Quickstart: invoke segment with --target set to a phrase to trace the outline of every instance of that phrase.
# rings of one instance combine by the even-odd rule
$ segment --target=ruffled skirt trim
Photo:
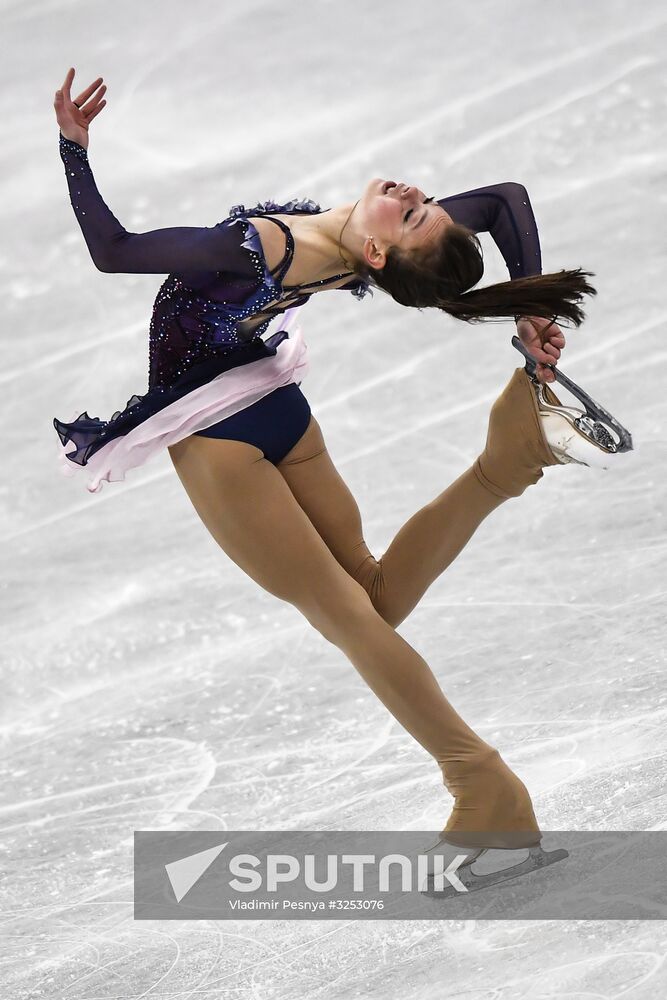
[[[216,374],[211,374],[211,363],[196,366],[172,387],[149,390],[145,395],[131,397],[123,411],[117,411],[108,422],[82,413],[67,423],[54,418],[53,422],[60,439],[58,454],[63,474],[70,476],[86,471],[89,475],[87,490],[98,493],[103,483],[123,481],[128,470],[144,464],[161,450],[246,408],[277,388],[292,382],[300,383],[308,372],[307,349],[300,327],[295,326],[291,334],[287,331],[294,321],[296,309],[285,312],[282,328],[265,341],[253,341],[236,349],[225,358],[214,360]],[[226,363],[229,367],[220,372],[220,365]]]

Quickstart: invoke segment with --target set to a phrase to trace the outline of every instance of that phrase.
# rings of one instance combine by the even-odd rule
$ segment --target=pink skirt
[[[86,487],[89,492],[99,492],[104,482],[119,482],[124,480],[128,470],[145,464],[159,451],[248,407],[276,389],[291,382],[300,383],[308,372],[307,348],[300,328],[295,323],[295,316],[301,306],[286,310],[276,331],[290,331],[289,335],[278,344],[275,355],[257,360],[223,372],[147,418],[127,433],[112,440],[95,452],[83,466],[68,459],[67,455],[77,450],[72,441],[58,445],[58,458],[63,475],[71,476],[82,474],[88,477]]]

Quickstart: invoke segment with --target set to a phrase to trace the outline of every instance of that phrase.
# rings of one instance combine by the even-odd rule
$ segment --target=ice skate
[[[536,376],[536,363],[518,337],[514,336],[511,343],[526,359],[525,367],[535,393],[545,435],[551,450],[561,464],[573,462],[595,468],[608,469],[615,461],[614,456],[633,449],[631,434],[610,414],[555,366],[549,366],[554,373],[555,379],[583,403],[585,409],[562,405],[549,386],[539,381]]]
[[[427,895],[443,896],[462,894],[512,879],[553,863],[568,856],[565,850],[545,852],[540,845],[542,836],[528,790],[517,774],[510,769],[497,749],[490,746],[473,755],[441,761],[443,780],[455,803],[445,828],[441,830],[435,843],[421,851],[428,857],[427,878],[419,890]],[[510,384],[514,388],[520,381],[516,374]]]
[[[507,849],[457,846],[442,838],[423,852],[429,856],[428,875],[419,890],[422,895],[437,898],[466,897],[468,893],[484,889],[528,874],[538,869],[542,869],[568,857],[570,853],[564,849],[546,851],[538,844],[527,847]]]
[[[493,494],[506,499],[520,496],[530,485],[534,485],[543,477],[543,467],[562,464],[549,443],[533,381],[525,368],[517,368],[501,393],[491,407],[485,447],[473,465],[473,471],[482,485]],[[560,405],[555,396],[547,389],[550,406]]]

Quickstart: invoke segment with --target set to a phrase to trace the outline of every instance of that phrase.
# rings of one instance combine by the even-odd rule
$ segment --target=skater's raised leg
[[[332,554],[275,467],[254,446],[240,442],[193,436],[169,448],[176,470],[205,526],[231,559],[267,591],[295,606],[321,634],[343,651],[372,690],[405,729],[440,763],[445,784],[456,799],[446,830],[462,836],[465,831],[489,831],[490,846],[505,846],[504,833],[519,832],[524,843],[536,843],[540,837],[529,794],[520,779],[508,768],[497,751],[470,728],[446,699],[427,663],[377,612],[364,588],[348,574]],[[299,442],[293,450],[298,457]]]
[[[298,501],[338,561],[367,591],[378,613],[396,628],[415,607],[425,592],[459,554],[484,519],[509,497],[517,497],[542,476],[541,467],[559,463],[548,446],[539,420],[534,396],[525,371],[518,368],[491,409],[486,446],[477,461],[431,502],[409,517],[379,560],[369,551],[363,536],[360,513],[356,501],[331,460],[316,420],[307,431],[308,443],[286,456],[279,468]]]

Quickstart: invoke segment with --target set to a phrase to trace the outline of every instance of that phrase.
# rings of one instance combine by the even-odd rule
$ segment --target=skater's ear
[[[362,276],[372,284],[384,291],[401,305],[419,308],[440,307],[457,300],[462,293],[471,288],[481,279],[484,269],[481,246],[475,233],[466,227],[453,221],[441,226],[436,238],[428,244],[422,244],[409,249],[397,246],[390,247],[386,252],[386,262],[382,269],[368,268]]]

